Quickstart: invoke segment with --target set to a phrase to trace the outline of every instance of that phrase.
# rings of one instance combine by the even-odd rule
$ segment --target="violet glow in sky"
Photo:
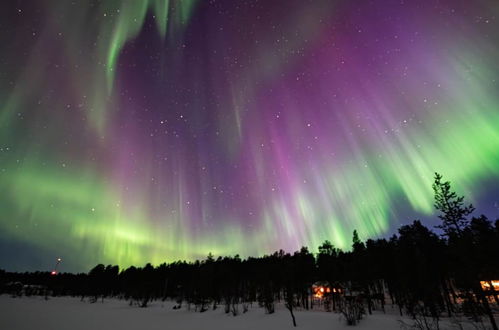
[[[210,252],[216,255],[258,255],[280,249],[293,251],[306,244],[313,250],[327,238],[340,248],[349,248],[354,228],[364,238],[385,236],[412,219],[434,217],[431,184],[434,171],[438,171],[491,218],[498,216],[499,140],[499,26],[497,1],[273,1],[151,1],[62,1],[8,2],[0,4],[0,188],[0,267],[25,270],[49,268],[58,255],[65,260],[66,269],[85,270],[98,263],[131,264],[202,258]]]

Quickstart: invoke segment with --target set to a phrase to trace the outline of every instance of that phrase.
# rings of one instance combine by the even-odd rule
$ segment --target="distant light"
[[[51,274],[52,275],[57,275],[57,272],[56,271],[52,271]]]
[[[499,280],[492,280],[488,281],[480,281],[481,286],[483,290],[491,290],[495,291],[499,290]]]

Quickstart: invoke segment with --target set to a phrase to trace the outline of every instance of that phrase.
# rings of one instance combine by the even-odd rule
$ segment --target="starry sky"
[[[49,270],[60,256],[62,271],[86,271],[99,262],[124,266],[203,258],[208,254],[255,256],[281,249],[293,251],[306,244],[313,252],[327,238],[337,247],[349,249],[354,228],[362,239],[390,236],[400,226],[422,218],[429,227],[437,223],[431,186],[436,170],[477,207],[477,214],[484,213],[493,219],[499,216],[499,5],[496,0],[335,0],[132,0],[2,1],[0,3],[0,268],[11,270]]]

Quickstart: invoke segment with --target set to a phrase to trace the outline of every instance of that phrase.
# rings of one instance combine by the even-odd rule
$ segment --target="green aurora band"
[[[392,56],[392,66],[371,63],[384,77],[371,75],[358,68],[368,64],[364,55],[351,53],[339,71],[318,79],[326,66],[352,50],[355,43],[377,37],[373,27],[377,18],[367,17],[368,7],[360,8],[366,37],[336,38],[337,48],[325,50],[333,22],[353,10],[348,4],[322,4],[309,11],[302,24],[317,16],[332,22],[297,31],[285,50],[304,49],[301,55],[269,56],[271,70],[258,65],[270,53],[266,30],[254,28],[255,40],[261,39],[263,45],[242,41],[237,46],[256,62],[241,69],[206,68],[208,74],[189,76],[191,71],[203,71],[205,65],[195,63],[185,79],[206,85],[227,79],[222,100],[215,111],[203,108],[203,92],[193,99],[189,117],[200,116],[187,131],[202,136],[203,112],[209,111],[218,135],[227,132],[223,141],[206,139],[193,149],[192,144],[172,140],[165,166],[155,162],[162,146],[141,138],[139,126],[151,118],[127,120],[127,112],[142,102],[127,94],[129,90],[155,88],[126,80],[134,45],[143,38],[157,39],[167,54],[159,54],[161,81],[179,78],[170,68],[182,62],[182,45],[200,43],[209,36],[192,36],[186,32],[202,30],[207,19],[202,13],[209,5],[193,1],[154,0],[148,1],[104,1],[94,6],[64,2],[41,4],[36,34],[31,36],[32,27],[20,30],[17,36],[6,36],[13,49],[1,51],[8,78],[0,80],[0,209],[0,238],[39,249],[39,258],[63,257],[70,269],[85,270],[99,262],[126,266],[205,257],[210,252],[216,255],[261,255],[282,248],[291,250],[307,244],[313,251],[327,238],[337,247],[349,249],[354,228],[362,238],[385,236],[402,224],[415,218],[434,216],[432,184],[434,171],[442,173],[468,200],[479,205],[488,187],[499,180],[499,147],[498,38],[499,24],[496,20],[476,28],[464,14],[456,19],[460,27],[453,33],[435,18],[443,15],[424,5],[408,25],[417,26],[422,40],[409,42],[413,29],[391,42],[403,50]],[[307,67],[315,85],[304,91],[296,75]],[[490,1],[483,1],[474,10],[499,17],[499,8]],[[2,262],[20,268],[50,266],[51,258],[30,266],[19,261]],[[156,37],[142,35],[147,23],[155,22]],[[170,118],[168,132],[181,135],[183,122],[172,124]],[[293,35],[291,19],[278,32]],[[334,115],[330,110],[340,96],[345,100]],[[33,36],[32,45],[14,42]],[[402,73],[406,59],[410,64],[408,77]],[[409,17],[410,9],[399,9],[401,17]],[[330,91],[339,85],[338,94]],[[314,112],[315,107],[327,110]]]

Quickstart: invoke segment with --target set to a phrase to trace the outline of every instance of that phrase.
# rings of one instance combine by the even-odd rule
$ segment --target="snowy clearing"
[[[92,304],[86,301],[82,302],[77,298],[65,297],[51,298],[47,301],[40,297],[32,297],[14,298],[4,295],[0,295],[0,329],[16,330],[39,329],[67,329],[76,330],[118,329],[122,330],[133,329],[173,329],[177,330],[198,329],[254,329],[263,330],[294,329],[288,311],[281,306],[277,308],[276,313],[269,315],[265,314],[263,309],[254,305],[247,313],[234,316],[224,313],[222,307],[202,313],[189,311],[185,308],[178,310],[171,309],[175,303],[157,301],[152,303],[147,309],[129,305],[127,301],[110,299]],[[377,329],[390,330],[400,329],[399,317],[394,310],[387,314],[377,313],[365,316],[358,326],[347,326],[338,314],[319,311],[295,311],[298,329],[330,330],[355,329]]]
[[[129,305],[127,301],[110,299],[92,304],[87,302],[81,302],[78,298],[64,297],[50,298],[47,302],[41,297],[33,297],[13,298],[3,295],[0,299],[0,329],[70,329],[74,330],[85,329],[163,329],[255,329],[262,330],[293,329],[289,312],[282,307],[278,308],[275,314],[266,315],[263,309],[255,306],[246,313],[235,316],[224,314],[222,306],[214,311],[200,313],[184,309],[178,310],[172,310],[174,302],[153,302],[147,309]],[[362,321],[359,326],[354,328],[346,326],[337,314],[318,311],[296,311],[298,329],[312,329],[316,330],[329,329],[400,329],[397,321],[398,317],[379,314],[368,316]]]

